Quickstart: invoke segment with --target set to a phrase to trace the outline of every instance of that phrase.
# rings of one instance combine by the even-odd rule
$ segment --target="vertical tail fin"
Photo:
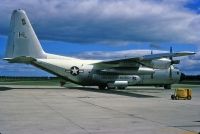
[[[45,58],[46,56],[36,35],[26,14],[24,10],[19,9],[13,11],[11,18],[9,35],[7,43],[6,55],[6,58],[14,58],[23,56],[27,57],[38,58]]]

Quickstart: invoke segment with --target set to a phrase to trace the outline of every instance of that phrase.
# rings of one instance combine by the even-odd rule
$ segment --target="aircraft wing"
[[[146,55],[139,57],[131,57],[119,59],[103,61],[96,63],[92,64],[97,66],[114,67],[139,67],[140,65],[144,65],[145,67],[145,63],[147,63],[152,62],[150,61],[162,58],[177,57],[183,56],[187,56],[195,54],[194,52],[179,52],[175,53],[164,53],[156,54]],[[152,67],[150,66],[149,65],[148,63],[148,66],[149,67]]]

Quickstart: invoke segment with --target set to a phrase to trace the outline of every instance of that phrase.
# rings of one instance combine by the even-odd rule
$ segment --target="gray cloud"
[[[8,0],[2,0],[0,7],[0,16],[2,21],[0,23],[0,34],[7,34],[10,15],[13,9],[20,8],[25,9],[36,31],[41,39],[54,40],[83,43],[109,43],[113,44],[117,42],[168,42],[191,43],[196,43],[200,41],[200,28],[199,26],[200,16],[194,12],[191,11],[184,6],[189,0],[179,0],[175,1],[171,0],[111,0],[71,0],[67,1],[63,0],[58,1],[56,0],[31,0],[27,1],[21,0],[16,1]]]
[[[192,74],[196,75],[200,74],[199,65],[200,67],[200,61],[198,60],[193,59],[190,57],[183,57],[185,58],[181,58],[181,61],[179,65],[177,65],[181,70],[182,71],[187,74]]]
[[[93,51],[81,53],[78,55],[76,55],[76,57],[86,59],[99,59],[103,60],[108,59],[122,58],[127,57],[134,57],[146,55],[151,53],[151,50],[127,50],[123,51],[108,52],[102,51]],[[186,56],[177,58],[175,59],[179,59],[181,61],[179,65],[175,65],[182,71],[187,74],[200,74],[199,65],[200,67],[200,52],[197,52],[197,54],[193,56]],[[164,53],[168,51],[157,50],[153,50],[153,52],[154,54],[159,53]]]
[[[0,59],[0,76],[54,76],[52,75],[47,73],[30,65],[24,64],[13,64],[7,63],[7,62]]]
[[[113,52],[109,51],[96,51],[84,52],[77,55],[78,54],[74,55],[74,56],[78,58],[87,59],[112,59],[130,57],[135,57],[147,55],[151,54],[151,50],[147,50],[148,49],[144,50],[132,50],[116,51]],[[159,53],[163,53],[167,51],[156,50],[153,50],[153,51],[154,54]]]
[[[154,44],[158,44],[161,42],[174,42],[186,44],[194,44],[199,45],[200,38],[200,15],[186,8],[185,5],[191,0],[67,0],[26,0],[28,1],[20,0],[15,1],[11,0],[1,0],[0,9],[0,35],[7,35],[9,30],[8,31],[10,16],[13,10],[19,8],[26,10],[34,28],[40,39],[49,40],[55,40],[80,43],[106,43],[118,45],[121,44],[127,44],[131,42],[151,42]],[[87,52],[79,54],[78,57],[101,59],[128,57],[141,54],[149,54],[151,50],[143,50],[141,53],[134,50],[127,50],[129,51],[115,52]],[[193,58],[183,58],[180,65],[179,65],[182,70],[192,71],[199,71],[200,64],[198,60],[200,59],[200,54],[199,52]],[[16,65],[9,70],[11,65],[0,61],[0,75],[6,70],[11,73],[14,68],[21,67],[21,65]],[[41,72],[36,69],[29,66],[25,70],[35,72]],[[159,50],[159,46],[154,45],[150,46]]]

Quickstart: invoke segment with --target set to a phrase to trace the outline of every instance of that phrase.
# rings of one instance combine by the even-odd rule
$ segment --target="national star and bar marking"
[[[83,73],[84,71],[79,69],[77,66],[72,66],[68,71],[66,68],[65,72],[67,72],[74,76],[76,76],[80,74],[78,73]]]

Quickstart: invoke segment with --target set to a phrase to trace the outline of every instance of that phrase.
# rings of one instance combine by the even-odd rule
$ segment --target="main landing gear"
[[[60,81],[60,85],[61,87],[65,85],[67,83],[63,81]]]
[[[109,86],[104,85],[100,85],[98,86],[100,90],[111,89],[117,89],[115,88],[120,89],[125,89],[127,87],[123,87],[119,86],[121,87]]]
[[[105,85],[100,85],[98,86],[100,90],[105,90],[107,86]]]

